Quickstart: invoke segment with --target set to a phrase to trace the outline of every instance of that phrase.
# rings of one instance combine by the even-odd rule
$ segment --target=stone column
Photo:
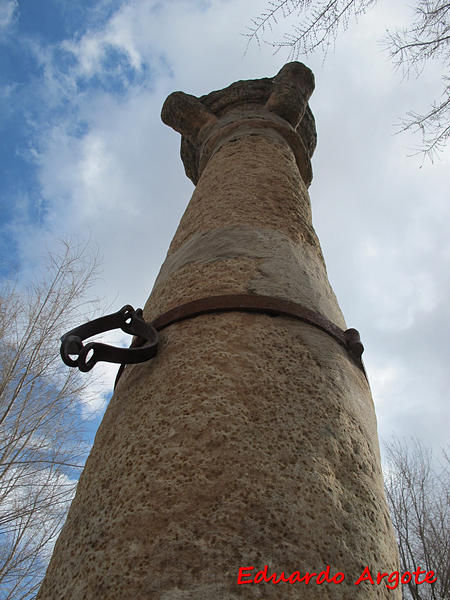
[[[209,600],[302,598],[348,600],[402,597],[399,589],[391,593],[384,585],[353,584],[368,565],[373,575],[397,570],[396,546],[384,496],[374,407],[364,370],[334,337],[314,325],[289,316],[233,311],[205,314],[170,325],[162,331],[158,355],[150,362],[126,367],[104,417],[42,587],[38,600]],[[307,102],[315,84],[310,70],[300,63],[289,63],[273,78],[239,82],[198,99],[178,91],[167,98],[162,114],[163,120],[182,134],[181,154],[188,175],[197,186],[143,312],[149,322],[168,310],[195,299],[226,294],[268,296],[297,303],[346,330],[345,322],[329,283],[321,250],[311,219],[311,209],[307,189],[311,179],[310,159],[316,142],[314,121]],[[332,575],[338,571],[345,574],[344,583],[237,584],[239,568],[254,566],[253,576],[267,565],[267,573],[320,572],[330,565]]]

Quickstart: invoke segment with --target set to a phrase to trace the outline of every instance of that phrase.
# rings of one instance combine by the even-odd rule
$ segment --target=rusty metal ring
[[[97,362],[102,361],[120,364],[134,364],[146,361],[156,355],[159,338],[157,330],[150,324],[144,321],[141,309],[135,309],[130,305],[126,305],[116,312],[88,322],[71,330],[61,337],[61,345],[60,352],[63,362],[69,367],[78,367],[83,373],[91,370]],[[118,328],[131,335],[137,336],[132,348],[119,348],[98,342],[90,342],[83,346],[83,340],[98,334]],[[71,355],[78,355],[75,360]]]
[[[71,367],[77,367],[78,365],[77,360],[72,359],[69,354],[79,354],[79,353],[83,347],[82,341],[78,336],[65,334],[67,335],[61,338],[61,342],[63,342],[61,345],[60,352],[63,362],[67,365]]]

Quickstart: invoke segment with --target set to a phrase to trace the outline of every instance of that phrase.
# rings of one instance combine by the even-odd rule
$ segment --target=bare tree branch
[[[430,450],[426,449],[420,442],[413,440],[409,445],[396,441],[386,444],[387,462],[385,476],[385,489],[392,520],[398,538],[401,570],[412,572],[419,567],[428,571],[433,570],[437,576],[436,584],[429,585],[417,585],[413,580],[403,587],[405,599],[424,600],[444,600],[450,597],[450,522],[449,486],[450,480],[449,463],[445,456],[441,464],[434,461]]]
[[[3,598],[13,600],[30,599],[39,587],[53,544],[58,533],[73,495],[77,477],[87,450],[83,441],[82,420],[80,416],[80,395],[89,383],[89,379],[81,378],[72,370],[66,369],[60,360],[58,344],[60,335],[87,316],[79,313],[86,308],[85,298],[94,280],[98,260],[85,249],[63,242],[61,254],[49,256],[47,274],[23,289],[16,284],[2,282],[0,289],[0,586]]]
[[[430,60],[440,60],[443,67],[442,80],[444,84],[441,101],[432,100],[430,109],[422,114],[411,110],[401,121],[398,126],[400,131],[419,131],[422,135],[422,143],[415,153],[421,153],[432,161],[445,147],[450,135],[450,109],[449,105],[450,91],[448,72],[450,68],[450,22],[448,17],[450,13],[450,3],[443,0],[416,0],[413,17],[410,26],[392,32],[388,31],[382,42],[395,66],[403,70],[404,76],[408,76],[413,72],[419,77]],[[272,0],[260,16],[253,19],[249,28],[247,48],[255,40],[259,45],[268,28],[271,30],[279,17],[285,18],[297,11],[299,24],[293,25],[290,32],[285,32],[281,41],[268,42],[276,52],[282,49],[288,49],[288,60],[296,60],[301,56],[310,54],[319,48],[326,54],[331,44],[335,42],[339,29],[347,29],[351,21],[355,21],[371,7],[376,4],[376,0]]]

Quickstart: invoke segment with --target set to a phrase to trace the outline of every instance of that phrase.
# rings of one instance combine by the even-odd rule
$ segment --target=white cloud
[[[313,162],[315,177],[311,190],[314,222],[324,249],[330,278],[350,326],[359,328],[366,348],[368,369],[379,410],[381,427],[390,432],[395,430],[420,435],[422,430],[431,431],[443,401],[442,391],[450,386],[447,370],[434,368],[449,346],[442,324],[450,285],[443,275],[449,272],[450,253],[447,229],[450,216],[447,196],[449,157],[448,152],[433,166],[407,156],[416,139],[406,135],[393,136],[393,123],[410,108],[426,106],[439,83],[432,68],[420,85],[414,79],[403,82],[378,46],[387,22],[401,23],[408,9],[381,3],[337,40],[335,55],[331,53],[324,64],[320,55],[304,61],[316,72],[316,90],[310,101],[318,127],[318,147]],[[192,2],[154,2],[139,0],[126,3],[105,23],[63,43],[62,48],[77,58],[72,68],[61,74],[50,48],[39,48],[52,103],[63,97],[72,106],[42,132],[38,158],[42,194],[49,209],[48,234],[87,233],[98,243],[105,258],[104,277],[98,289],[119,307],[126,303],[143,306],[193,187],[185,177],[179,155],[179,136],[162,125],[159,115],[166,94],[178,89],[199,95],[220,88],[236,80],[272,76],[281,68],[286,55],[274,55],[268,45],[252,46],[244,58],[245,40],[240,34],[261,8],[260,1],[213,1],[202,6]],[[121,55],[118,67],[135,72],[139,78],[128,77],[120,95],[100,86],[77,89],[79,77],[104,79],[112,73],[106,59],[112,47]],[[21,239],[24,256],[32,257],[36,243],[42,243],[41,228]],[[105,400],[101,393],[90,402],[93,409]],[[110,387],[114,377],[110,367],[106,367]],[[77,133],[78,122],[84,123],[84,133]]]
[[[18,8],[18,0],[0,0],[0,31],[5,30],[11,25],[14,19],[16,12]]]
[[[60,529],[63,523],[62,519],[69,509],[75,490],[76,480],[70,478],[60,470],[51,467],[45,468],[40,465],[33,464],[26,466],[13,466],[3,475],[1,488],[2,496],[1,516],[2,522],[2,549],[4,553],[13,552],[16,558],[22,557],[25,571],[28,561],[33,560],[35,551],[44,561],[50,557]],[[24,515],[32,514],[32,518],[29,522],[24,519]],[[15,572],[13,562],[11,572]]]
[[[153,31],[158,24],[157,2],[145,0],[128,3],[124,3],[101,28],[88,30],[79,40],[65,40],[61,45],[61,49],[70,53],[77,59],[76,75],[90,78],[95,75],[103,75],[107,70],[108,52],[115,51],[115,67],[118,68],[120,63],[118,59],[121,54],[125,59],[129,67],[139,72],[149,60],[153,63],[155,48],[153,44]]]
[[[377,405],[383,404],[397,392],[399,385],[405,375],[404,370],[398,366],[394,366],[391,364],[385,364],[382,366],[378,366],[374,365],[366,365],[370,370],[370,380],[373,396]]]

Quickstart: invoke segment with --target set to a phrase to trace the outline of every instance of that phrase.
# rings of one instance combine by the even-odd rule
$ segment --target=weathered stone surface
[[[311,223],[311,209],[306,187],[301,178],[289,145],[280,137],[265,134],[264,130],[228,142],[209,161],[181,221],[180,226],[170,246],[169,255],[196,233],[234,226],[245,226],[260,229],[270,229],[285,235],[295,243],[305,243],[319,248],[317,237]]]
[[[171,94],[164,105],[162,112],[163,121],[174,128],[182,134],[181,147],[181,155],[187,176],[197,185],[201,170],[201,156],[205,139],[215,127],[219,127],[234,120],[240,121],[239,129],[242,129],[242,118],[248,118],[250,107],[254,117],[263,115],[266,120],[277,115],[281,118],[281,122],[274,117],[272,124],[284,125],[281,130],[292,146],[301,170],[302,165],[308,174],[304,174],[305,184],[309,186],[311,179],[309,159],[313,156],[317,140],[314,118],[307,102],[314,88],[314,77],[311,71],[301,63],[289,63],[273,78],[238,81],[225,88],[200,97],[198,101],[197,111],[193,109],[194,97],[178,92]],[[191,127],[186,126],[186,116],[195,113]],[[208,114],[221,118],[219,123],[214,123]],[[205,131],[201,131],[200,122],[205,127]]]
[[[367,379],[341,346],[327,334],[296,319],[238,312],[203,315],[163,329],[158,355],[150,362],[126,367],[104,417],[38,599],[107,600],[217,600],[258,599],[369,600],[402,597],[399,590],[391,592],[384,586],[353,585],[367,564],[374,571],[392,572],[397,566],[396,546],[383,493],[375,415]],[[344,320],[328,281],[320,247],[312,225],[309,197],[290,143],[270,127],[247,131],[248,121],[242,123],[245,134],[223,141],[209,158],[143,313],[148,321],[182,302],[223,293],[268,294],[302,303],[344,328]],[[343,584],[236,584],[239,567],[269,565],[269,572],[318,572],[331,564],[332,574],[340,570],[347,576]],[[219,120],[228,111],[225,104],[217,112]],[[260,111],[248,103],[249,114]]]
[[[273,90],[265,105],[268,110],[274,112],[289,122],[296,129],[300,123],[306,110],[308,100],[314,89],[314,77],[312,72],[301,63],[293,62],[285,65],[273,79]]]
[[[194,96],[180,92],[173,92],[165,103],[162,115],[167,124],[175,123],[178,131],[194,144],[202,128],[208,125],[213,125],[217,122],[217,118]]]
[[[194,234],[183,246],[168,256],[157,278],[149,307],[149,318],[160,313],[163,306],[173,307],[200,297],[200,293],[210,296],[226,293],[251,293],[277,297],[296,302],[325,315],[342,329],[346,329],[345,322],[327,278],[325,266],[315,247],[304,243],[295,243],[286,236],[273,230],[242,227],[232,227]],[[170,278],[176,278],[175,289],[163,287],[163,283]],[[184,274],[191,283],[197,284],[195,290],[180,281]],[[242,269],[245,264],[254,266],[251,271]],[[161,297],[163,291],[167,297],[163,303]],[[213,285],[205,286],[206,282]]]

